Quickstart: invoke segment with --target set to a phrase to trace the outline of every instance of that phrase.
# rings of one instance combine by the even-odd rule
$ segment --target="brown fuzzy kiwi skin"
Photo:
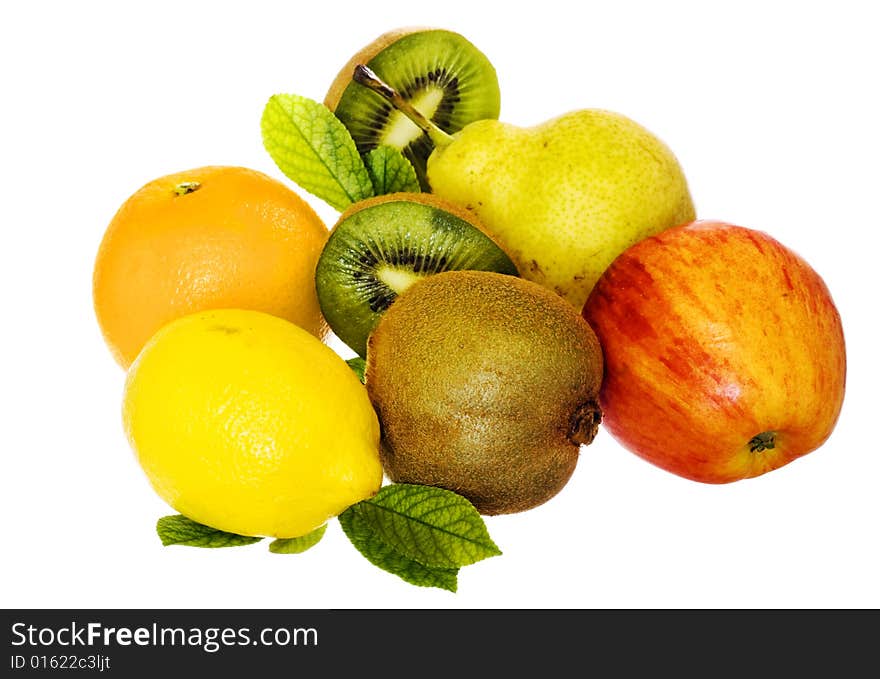
[[[546,502],[566,485],[577,464],[580,446],[591,443],[601,420],[598,397],[603,367],[601,347],[591,328],[564,299],[539,285],[519,278],[481,271],[449,271],[426,278],[402,294],[386,312],[368,341],[365,384],[382,426],[381,458],[387,475],[393,481],[444,487],[468,498],[482,514],[506,514],[528,510]]]
[[[332,82],[324,99],[324,105],[334,112],[346,88],[352,81],[352,75],[355,67],[359,64],[366,64],[387,47],[404,37],[414,33],[432,30],[439,30],[432,27],[422,26],[408,26],[390,30],[382,34],[365,46],[352,56],[340,70]]]

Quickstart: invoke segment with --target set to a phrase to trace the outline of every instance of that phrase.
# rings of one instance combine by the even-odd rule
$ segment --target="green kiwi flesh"
[[[514,276],[518,275],[517,269],[507,254],[463,213],[430,194],[392,194],[356,203],[343,213],[333,228],[316,265],[316,290],[323,315],[336,336],[359,355],[365,358],[367,339],[382,315],[400,293],[418,280],[443,271],[466,269],[486,270]]]
[[[440,29],[422,29],[393,35],[389,42],[382,38],[377,40],[378,51],[363,62],[443,130],[451,134],[476,120],[500,117],[500,91],[496,71],[486,56],[469,41],[458,33]],[[388,145],[398,149],[412,162],[424,190],[428,189],[424,168],[433,146],[426,134],[379,95],[351,80],[352,66],[350,61],[328,93],[325,102],[348,129],[362,154],[380,145]],[[358,54],[368,58],[372,50],[368,46]]]

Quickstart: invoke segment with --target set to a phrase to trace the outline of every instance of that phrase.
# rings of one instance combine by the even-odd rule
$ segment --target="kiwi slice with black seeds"
[[[391,146],[401,151],[412,162],[423,190],[429,190],[424,167],[434,145],[425,133],[378,94],[352,80],[353,68],[360,63],[367,66],[445,132],[452,134],[474,120],[498,118],[500,113],[500,90],[495,69],[486,56],[461,34],[436,28],[403,28],[385,33],[355,54],[340,71],[328,91],[324,103],[348,129],[362,154],[381,145]]]
[[[349,207],[333,227],[316,265],[316,290],[323,315],[336,336],[359,355],[365,358],[367,339],[384,312],[403,291],[422,278],[447,270],[482,270],[517,276],[518,272],[510,257],[484,232],[469,213],[431,194],[396,193],[361,201]]]

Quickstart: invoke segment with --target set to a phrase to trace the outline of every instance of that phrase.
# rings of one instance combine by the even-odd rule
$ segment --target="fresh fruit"
[[[650,131],[619,113],[594,109],[576,110],[528,129],[493,120],[477,120],[450,137],[418,114],[389,86],[363,65],[355,68],[356,81],[381,94],[420,124],[437,146],[427,162],[427,175],[432,192],[475,213],[489,233],[510,255],[522,276],[552,289],[580,310],[597,278],[620,252],[645,237],[693,220],[696,215],[684,173],[672,151]]]
[[[507,255],[475,225],[472,215],[429,194],[397,193],[357,202],[345,211],[333,228],[316,266],[316,285],[319,302],[324,316],[337,336],[362,357],[366,355],[367,338],[384,312],[398,295],[419,279],[445,270],[478,269],[516,275],[517,270]]]
[[[841,409],[845,384],[845,346],[840,318],[824,281],[802,258],[765,233],[725,223],[701,221],[648,238],[624,252],[600,278],[582,312],[597,333],[605,354],[605,377],[600,397],[605,427],[623,446],[662,468],[686,478],[709,483],[725,483],[766,473],[818,448],[832,432]]]
[[[484,514],[512,513],[538,506],[559,492],[573,473],[581,445],[592,442],[601,418],[597,400],[602,373],[601,348],[592,330],[574,309],[559,296],[530,281],[493,272],[449,271],[423,279],[404,292],[384,314],[367,343],[366,387],[380,418],[382,433],[382,462],[392,481],[438,486],[464,495]]]
[[[195,313],[170,322],[151,338],[128,372],[124,393],[123,417],[127,437],[155,491],[178,512],[199,523],[231,533],[254,536],[296,537],[308,533],[351,505],[377,493],[383,478],[378,450],[380,429],[365,389],[346,363],[327,345],[294,324],[274,316],[251,310],[215,310]]]
[[[146,184],[124,202],[106,229],[94,263],[93,290],[94,307],[103,336],[117,362],[127,368],[150,337],[169,321],[199,310],[229,307],[264,311],[292,321],[322,339],[328,328],[321,314],[314,286],[314,269],[321,250],[328,237],[328,229],[307,202],[283,184],[262,173],[242,167],[210,166],[164,176]]]
[[[455,132],[474,120],[498,117],[500,109],[500,92],[496,71],[487,57],[462,35],[448,30],[410,27],[393,30],[383,34],[356,53],[341,70],[331,85],[324,101],[350,131],[359,151],[363,153],[380,145],[388,145],[404,152],[412,163],[425,190],[425,163],[433,147],[430,138],[404,115],[393,108],[380,96],[353,83],[352,74],[354,66],[361,63],[367,64],[427,118],[447,132]]]

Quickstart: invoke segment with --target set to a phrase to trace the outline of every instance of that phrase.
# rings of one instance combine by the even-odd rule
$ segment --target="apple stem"
[[[776,436],[775,432],[767,431],[756,435],[749,442],[749,448],[751,453],[758,453],[775,448],[775,442]]]
[[[376,73],[363,64],[357,64],[352,75],[354,81],[372,90],[390,102],[395,108],[406,116],[425,133],[436,147],[446,146],[453,141],[453,137],[444,131],[419,111],[395,89],[379,78]]]

